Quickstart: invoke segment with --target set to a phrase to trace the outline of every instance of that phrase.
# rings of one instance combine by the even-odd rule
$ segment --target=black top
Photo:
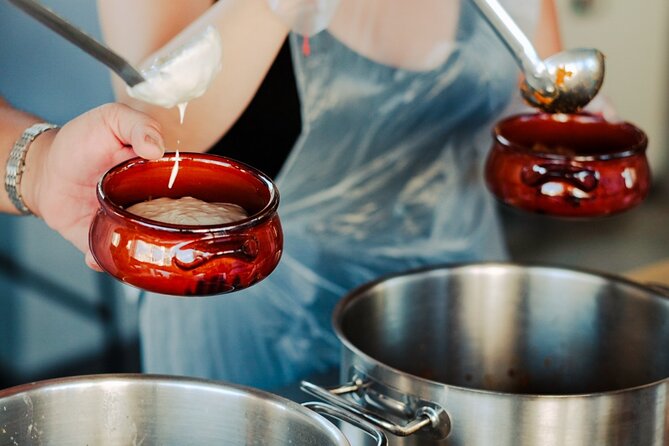
[[[255,167],[274,179],[288,156],[299,134],[301,126],[299,102],[292,65],[289,42],[286,40],[256,94],[243,114],[224,136],[209,152],[238,160]]]

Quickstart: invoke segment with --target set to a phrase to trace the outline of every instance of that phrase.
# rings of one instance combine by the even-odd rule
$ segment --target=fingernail
[[[160,149],[160,153],[161,157],[164,154],[165,150],[162,140],[163,139],[156,138],[155,136],[148,134],[145,135],[145,140],[147,143],[157,147]]]

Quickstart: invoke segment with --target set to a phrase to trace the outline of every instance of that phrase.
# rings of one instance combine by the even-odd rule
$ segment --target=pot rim
[[[338,444],[350,446],[350,442],[339,428],[323,416],[307,408],[296,402],[275,394],[248,386],[202,378],[173,375],[137,373],[115,373],[111,374],[96,374],[72,376],[53,378],[21,384],[4,389],[0,389],[0,401],[6,398],[12,398],[28,392],[57,387],[65,387],[73,385],[87,385],[116,383],[121,384],[136,384],[146,382],[159,384],[172,385],[188,384],[203,387],[232,391],[240,395],[254,399],[259,399],[278,406],[282,409],[296,412],[306,417],[318,425],[323,431],[327,431]]]
[[[412,381],[428,387],[446,388],[490,396],[530,399],[558,399],[606,396],[635,392],[669,383],[669,376],[662,379],[631,387],[609,391],[565,394],[548,394],[518,393],[479,389],[444,383],[420,377],[388,365],[372,357],[359,349],[351,342],[344,335],[341,323],[341,316],[345,311],[346,307],[359,298],[361,294],[380,284],[396,278],[420,274],[443,269],[453,270],[462,268],[479,267],[489,268],[506,267],[529,269],[535,268],[542,269],[546,268],[591,275],[604,279],[630,286],[648,293],[654,294],[665,299],[669,299],[669,295],[662,294],[655,289],[614,274],[599,271],[592,269],[536,262],[523,263],[519,262],[485,261],[481,262],[460,262],[431,265],[383,275],[376,279],[351,290],[338,302],[333,311],[332,322],[335,333],[339,340],[347,349],[365,362],[368,366],[364,373],[374,378],[375,370],[389,373],[396,377],[405,378],[410,377]],[[388,384],[385,379],[381,383]]]
[[[151,160],[135,157],[120,163],[106,171],[97,184],[96,193],[99,204],[108,212],[115,217],[135,224],[142,227],[173,233],[201,234],[205,233],[218,234],[247,229],[257,226],[273,217],[277,212],[280,200],[280,195],[276,184],[265,174],[259,170],[242,162],[224,156],[195,152],[180,152],[180,159],[187,158],[208,163],[219,164],[248,173],[265,185],[269,192],[269,199],[266,205],[259,211],[244,219],[224,224],[204,225],[180,225],[160,222],[139,216],[129,212],[109,198],[104,189],[109,177],[120,171],[128,169],[140,164],[174,162],[175,156],[165,156],[157,160]]]
[[[610,122],[600,116],[589,113],[582,112],[573,114],[525,113],[513,115],[503,119],[496,124],[492,131],[493,139],[506,150],[536,157],[541,159],[584,162],[589,161],[603,161],[624,158],[644,153],[647,149],[648,139],[646,133],[635,125],[627,121],[615,122]],[[604,123],[636,135],[636,142],[630,146],[620,150],[597,154],[581,154],[567,156],[559,153],[531,151],[528,147],[513,142],[501,134],[504,126],[515,121],[537,121],[541,122],[548,121],[564,122],[571,120],[580,123]]]

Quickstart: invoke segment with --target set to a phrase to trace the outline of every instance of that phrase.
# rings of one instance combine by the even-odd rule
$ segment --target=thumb
[[[165,151],[164,142],[160,129],[159,123],[148,115],[133,109],[123,104],[113,103],[100,107],[100,111],[114,134],[124,145],[131,146],[136,154],[141,157],[148,159],[157,159],[163,156]]]

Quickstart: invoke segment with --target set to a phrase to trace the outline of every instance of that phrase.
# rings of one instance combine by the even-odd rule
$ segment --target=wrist
[[[56,126],[44,123],[37,123],[27,128],[13,146],[6,166],[5,181],[5,188],[11,202],[19,213],[25,215],[35,214],[39,216],[37,201],[39,185],[43,163],[42,159],[47,148],[51,145],[55,132],[51,132]]]

